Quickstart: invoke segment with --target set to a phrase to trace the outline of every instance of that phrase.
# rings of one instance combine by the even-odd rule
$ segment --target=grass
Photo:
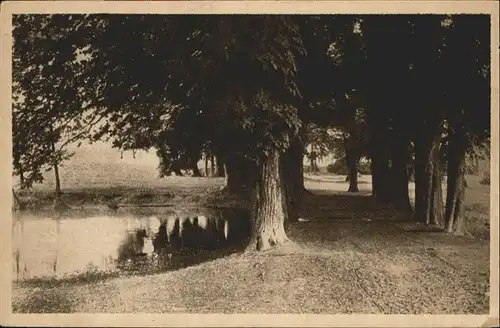
[[[298,214],[304,220],[290,225],[287,232],[292,242],[263,253],[212,254],[209,260],[174,271],[133,276],[108,276],[101,279],[88,278],[62,283],[54,280],[40,281],[29,284],[13,283],[13,311],[45,313],[101,312],[120,313],[145,312],[154,313],[179,312],[214,313],[373,313],[396,314],[483,314],[489,312],[489,186],[479,184],[480,177],[469,177],[466,198],[467,229],[471,233],[465,238],[431,231],[412,222],[402,214],[375,202],[369,195],[371,181],[364,175],[360,180],[360,192],[355,194],[346,193],[348,185],[341,176],[306,176],[306,187],[314,193],[305,197]],[[128,178],[127,171],[120,172],[110,164],[102,164],[100,172],[114,172],[113,180],[91,179],[93,168],[75,176],[70,162],[62,173],[65,200],[73,207],[103,206],[94,199],[104,196],[118,198],[120,203],[163,203],[175,206],[190,205],[205,205],[248,206],[248,199],[231,198],[219,191],[224,179],[177,177],[156,179],[152,166],[147,170],[138,166],[135,178]],[[43,185],[22,196],[43,208],[50,203],[52,186]]]

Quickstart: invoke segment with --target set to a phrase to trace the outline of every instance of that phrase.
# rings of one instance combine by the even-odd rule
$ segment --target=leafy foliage
[[[79,57],[79,42],[83,41],[78,33],[82,22],[71,15],[15,15],[13,22],[14,27],[13,76],[13,157],[14,173],[23,176],[22,187],[28,187],[43,180],[42,171],[46,168],[50,169],[53,163],[59,163],[72,155],[65,150],[65,146],[82,138],[85,132],[100,119],[98,114],[89,109],[91,104],[85,95],[85,76],[81,74],[81,69],[85,64]],[[51,145],[59,143],[55,151]]]
[[[485,15],[396,15],[392,16],[219,15],[19,15],[14,17],[13,90],[13,150],[14,174],[23,176],[26,186],[41,180],[43,170],[71,155],[65,152],[66,144],[88,140],[110,139],[115,147],[126,150],[155,148],[164,158],[166,168],[177,160],[185,165],[199,159],[203,152],[242,155],[257,162],[274,148],[284,152],[305,131],[320,158],[334,151],[342,158],[341,141],[349,139],[366,157],[375,126],[414,139],[434,126],[443,126],[447,136],[462,130],[466,136],[470,154],[479,147],[488,148],[490,129],[489,17]],[[58,144],[55,153],[51,148],[51,143]]]

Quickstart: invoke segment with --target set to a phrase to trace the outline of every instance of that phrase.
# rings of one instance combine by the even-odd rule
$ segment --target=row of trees
[[[382,16],[331,15],[325,16],[277,15],[18,15],[14,17],[13,88],[15,97],[13,111],[14,171],[26,187],[40,180],[43,169],[49,167],[55,170],[68,154],[64,150],[69,142],[108,140],[122,150],[156,149],[165,173],[176,170],[179,162],[188,167],[203,154],[209,154],[225,165],[227,189],[231,192],[254,191],[254,232],[250,248],[264,249],[287,240],[284,221],[297,219],[294,208],[304,192],[303,159],[306,144],[332,127],[341,132],[345,141],[347,161],[352,168],[362,155],[371,159],[374,198],[395,204],[403,210],[410,210],[407,164],[410,157],[410,143],[414,145],[416,191],[415,220],[445,226],[448,232],[460,231],[463,213],[465,155],[475,145],[488,144],[490,127],[489,15],[402,15]],[[446,205],[442,200],[441,181],[444,167],[447,178]],[[355,173],[350,175],[351,182],[357,178]]]

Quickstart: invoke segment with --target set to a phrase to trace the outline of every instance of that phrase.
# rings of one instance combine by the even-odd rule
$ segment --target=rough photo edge
[[[0,148],[3,154],[0,164],[2,175],[0,206],[2,213],[0,221],[1,238],[0,311],[0,324],[7,326],[146,326],[154,327],[161,326],[251,326],[256,327],[279,326],[396,326],[441,327],[445,326],[464,327],[487,327],[498,326],[499,298],[499,271],[498,267],[499,255],[498,235],[499,225],[499,81],[499,3],[494,1],[313,1],[149,1],[6,1],[1,3],[1,73]],[[491,150],[491,175],[493,182],[490,187],[490,213],[491,227],[490,250],[490,315],[314,315],[310,314],[288,315],[241,314],[140,314],[12,314],[11,303],[12,285],[11,280],[12,196],[11,192],[12,152],[11,124],[12,72],[12,15],[19,13],[140,13],[146,13],[325,13],[428,13],[484,13],[490,15],[491,31]]]

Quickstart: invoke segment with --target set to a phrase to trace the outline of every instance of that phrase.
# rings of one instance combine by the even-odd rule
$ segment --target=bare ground
[[[176,271],[161,274],[114,278],[83,284],[46,284],[36,287],[19,284],[13,284],[13,312],[122,312],[312,313],[455,314],[484,314],[489,312],[489,187],[480,185],[473,177],[469,179],[467,195],[468,236],[458,237],[430,231],[407,220],[405,216],[377,203],[369,195],[370,180],[362,177],[359,194],[349,194],[342,192],[347,186],[342,177],[316,176],[306,178],[306,185],[314,194],[305,198],[300,211],[301,221],[291,225],[287,233],[293,242],[263,253],[238,253]],[[222,179],[197,178],[169,178],[146,185],[117,187],[113,186],[83,186],[79,184],[65,189],[66,200],[72,207],[96,204],[95,198],[110,194],[123,203],[218,204],[234,206],[246,206],[246,200],[231,198],[219,190],[223,183]],[[23,197],[42,207],[50,203],[51,197],[46,187]]]

